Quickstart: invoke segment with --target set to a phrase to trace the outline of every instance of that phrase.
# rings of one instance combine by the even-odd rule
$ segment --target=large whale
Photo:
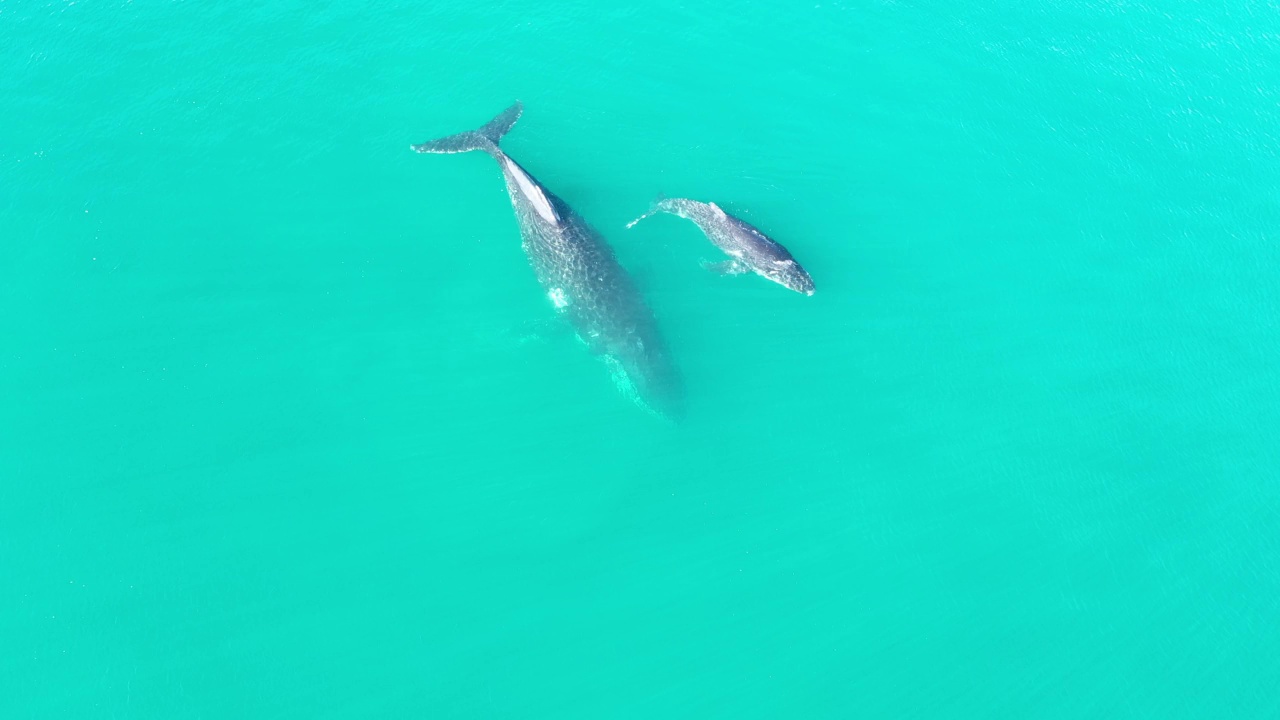
[[[456,153],[479,150],[491,155],[501,168],[520,231],[522,246],[550,302],[588,348],[604,360],[621,392],[642,406],[668,419],[678,419],[683,411],[682,381],[670,358],[653,315],[635,285],[600,234],[562,200],[535,179],[499,147],[499,142],[521,115],[522,105],[518,102],[478,129],[411,146],[418,153]]]
[[[787,249],[747,222],[728,214],[716,204],[680,198],[661,198],[655,202],[648,212],[629,223],[627,228],[657,213],[666,212],[691,220],[702,230],[709,240],[734,259],[706,266],[713,271],[729,275],[753,272],[794,291],[808,295],[814,295],[815,286],[811,276],[794,258]]]

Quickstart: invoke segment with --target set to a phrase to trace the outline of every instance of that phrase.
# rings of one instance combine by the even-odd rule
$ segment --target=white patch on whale
[[[728,216],[716,203],[712,202],[713,203],[708,203],[709,207],[714,211],[717,217],[722,219]]]
[[[562,309],[569,305],[569,300],[563,289],[557,287],[550,290],[548,295],[556,309]]]
[[[542,218],[553,225],[558,225],[558,218],[554,210],[539,186],[513,161],[509,157],[503,156],[505,168],[514,179],[522,195],[527,199]]]

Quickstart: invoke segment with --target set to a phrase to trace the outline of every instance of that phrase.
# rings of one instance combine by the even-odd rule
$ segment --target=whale
[[[501,171],[520,232],[522,248],[555,314],[564,319],[582,343],[605,363],[618,390],[638,405],[668,420],[680,420],[684,413],[683,382],[654,316],[636,285],[599,232],[498,146],[523,112],[519,101],[479,128],[410,146],[416,153],[443,154],[482,151],[495,159]]]
[[[814,280],[785,247],[750,224],[727,213],[713,202],[703,202],[682,198],[659,198],[652,205],[649,211],[627,224],[628,230],[645,218],[661,213],[670,213],[694,222],[710,241],[732,259],[726,261],[705,264],[708,269],[721,274],[732,275],[752,272],[796,292],[812,297],[815,290]]]

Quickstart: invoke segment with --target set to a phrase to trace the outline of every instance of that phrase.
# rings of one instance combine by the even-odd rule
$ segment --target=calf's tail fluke
[[[667,209],[664,205],[666,198],[664,194],[658,194],[651,203],[648,211],[636,218],[627,224],[625,228],[630,229],[641,221]]]
[[[501,138],[511,129],[522,113],[522,104],[518,101],[486,124],[475,130],[460,133],[415,145],[411,145],[411,149],[420,153],[458,153],[476,150],[480,150],[491,153],[496,152]]]

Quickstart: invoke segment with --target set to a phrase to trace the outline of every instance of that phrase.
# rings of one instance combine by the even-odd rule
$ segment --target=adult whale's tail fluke
[[[522,104],[518,101],[480,128],[411,146],[412,150],[421,153],[437,153],[441,154],[456,153],[479,150],[492,154],[498,151],[498,145],[502,137],[511,129],[522,113]]]

